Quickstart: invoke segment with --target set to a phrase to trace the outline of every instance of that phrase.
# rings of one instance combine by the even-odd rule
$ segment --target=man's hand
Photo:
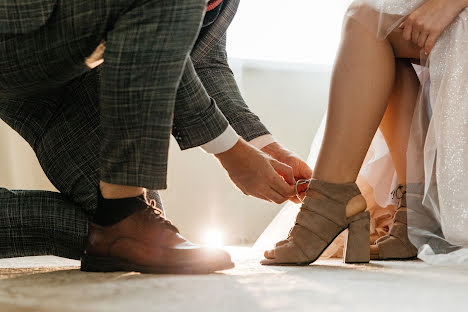
[[[278,143],[274,142],[262,148],[262,151],[279,161],[290,166],[293,169],[293,173],[295,180],[306,179],[310,179],[312,176],[312,171],[310,167],[296,154],[288,150]],[[304,195],[304,194],[307,189],[307,184],[304,184],[298,187],[300,197]],[[296,203],[300,202],[296,196],[294,196],[289,199]]]
[[[227,151],[215,155],[227,171],[234,184],[245,194],[280,204],[291,198],[295,194],[293,169],[289,166],[271,157],[259,150],[255,148],[240,138],[236,145]]]
[[[103,56],[106,48],[106,44],[103,40],[90,56],[85,59],[85,64],[91,69],[92,69],[100,65],[104,62]]]

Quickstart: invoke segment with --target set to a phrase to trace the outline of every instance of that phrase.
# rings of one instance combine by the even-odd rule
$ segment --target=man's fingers
[[[271,163],[274,169],[279,175],[273,175],[271,178],[270,188],[271,187],[278,193],[282,196],[287,199],[291,197],[295,194],[295,187],[296,182],[294,178],[293,171],[291,167],[273,159]],[[280,178],[283,177],[283,179]]]
[[[302,167],[301,165],[301,170],[300,175],[301,173],[301,178],[306,179],[310,179],[312,176],[313,171],[312,170],[306,163],[303,163]]]
[[[272,202],[272,200],[268,197],[263,194],[266,193],[265,190],[257,190],[259,191],[255,191],[247,195],[250,196],[267,201],[268,202]]]
[[[295,185],[296,182],[294,177],[293,170],[290,166],[287,165],[276,160],[271,160],[271,164],[275,170],[279,175],[283,177],[286,182],[291,185]]]
[[[288,200],[288,197],[285,197],[283,196],[274,189],[270,187],[263,191],[262,196],[263,196],[269,199],[269,200],[278,204],[281,204]]]
[[[308,188],[308,184],[304,183],[305,184],[301,184],[297,186],[297,191],[301,194],[306,192]]]
[[[297,204],[301,203],[301,202],[295,195],[293,198],[292,196],[289,200],[294,203]]]
[[[293,196],[295,195],[295,187],[292,185],[290,185],[280,178],[273,178],[273,179],[270,184],[270,187],[273,189],[283,197],[286,199],[288,199]]]

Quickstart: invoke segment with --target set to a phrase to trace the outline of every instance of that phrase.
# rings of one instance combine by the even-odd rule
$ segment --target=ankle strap
[[[306,195],[311,190],[319,193],[325,196],[330,199],[346,204],[350,199],[356,196],[361,194],[359,189],[355,182],[347,183],[343,184],[339,184],[327,182],[316,179],[311,179],[309,185]]]
[[[398,199],[398,205],[397,209],[401,208],[402,207],[406,207],[406,193],[407,193],[406,189],[407,189],[406,185],[399,185],[391,192],[392,198],[393,199]]]

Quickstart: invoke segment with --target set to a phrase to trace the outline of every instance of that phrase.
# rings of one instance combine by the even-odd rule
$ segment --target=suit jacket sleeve
[[[219,136],[226,130],[229,125],[227,119],[216,104],[215,100],[210,97],[195,70],[191,59],[188,57],[185,67],[177,92],[174,110],[172,133],[182,150],[203,145],[213,140]]]
[[[194,61],[195,70],[209,95],[214,99],[217,105],[237,133],[247,141],[249,141],[263,135],[270,133],[260,120],[258,116],[252,112],[246,104],[241,94],[227,61],[226,44],[226,34],[224,34],[216,44],[212,45],[211,49],[205,52],[203,56]]]

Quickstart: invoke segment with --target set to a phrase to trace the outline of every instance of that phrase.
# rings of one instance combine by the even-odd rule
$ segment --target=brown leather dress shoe
[[[204,248],[193,244],[180,235],[178,229],[162,216],[161,211],[152,203],[134,213],[116,224],[109,226],[101,226],[90,222],[89,227],[88,242],[81,260],[81,270],[95,272],[133,271],[159,274],[163,273],[178,274],[203,274],[233,268],[234,265],[229,254],[225,251],[220,249]]]

